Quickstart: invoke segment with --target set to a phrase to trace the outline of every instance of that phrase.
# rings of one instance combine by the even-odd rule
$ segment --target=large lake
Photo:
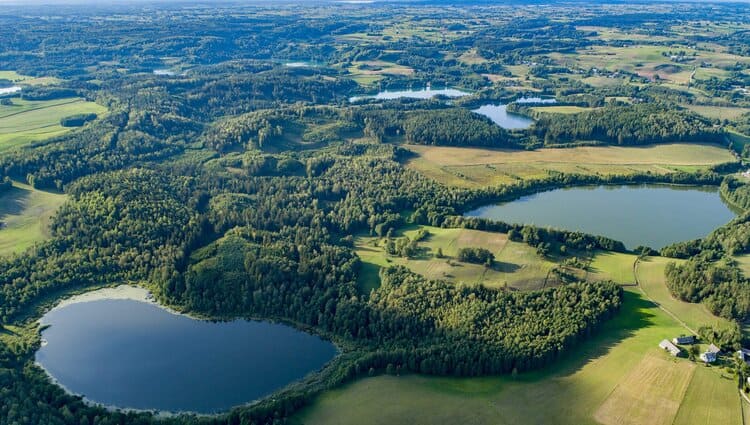
[[[261,398],[322,367],[338,353],[334,345],[320,338],[284,325],[258,321],[237,320],[230,322],[214,323],[172,313],[152,303],[129,299],[100,299],[91,301],[71,303],[51,310],[41,320],[42,324],[51,326],[42,332],[43,343],[36,355],[36,360],[54,379],[71,392],[85,396],[90,401],[116,407],[167,411],[216,412]]]
[[[440,89],[432,89],[428,87],[427,88],[416,90],[403,90],[391,91],[385,90],[371,96],[357,96],[349,98],[350,102],[354,102],[365,99],[391,100],[401,98],[428,99],[440,95],[453,98],[462,97],[470,94],[470,93],[455,89],[450,88]]]
[[[673,243],[702,237],[734,218],[736,214],[722,200],[716,188],[646,185],[642,186],[612,186],[582,187],[554,190],[524,197],[512,202],[486,206],[470,211],[465,215],[493,219],[510,223],[519,223],[570,230],[577,230],[592,234],[605,236],[624,242],[628,248],[644,245],[658,249]]]

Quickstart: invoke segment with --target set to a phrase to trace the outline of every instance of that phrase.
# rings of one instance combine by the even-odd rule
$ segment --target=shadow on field
[[[588,364],[607,354],[612,348],[633,335],[638,330],[653,325],[654,310],[658,309],[656,304],[644,298],[639,294],[628,291],[623,291],[623,303],[618,313],[599,327],[588,339],[581,341],[552,364],[538,373],[545,376],[552,375],[564,376],[574,374]],[[655,339],[654,346],[659,343]]]
[[[20,215],[24,210],[27,203],[27,199],[32,195],[30,190],[14,187],[10,191],[0,196],[0,222],[9,215]]]

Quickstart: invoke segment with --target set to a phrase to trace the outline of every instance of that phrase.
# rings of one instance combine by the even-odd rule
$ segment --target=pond
[[[0,88],[0,95],[3,95],[10,94],[18,92],[22,90],[22,87],[18,86],[10,86],[12,87],[8,87]]]
[[[153,70],[153,74],[159,76],[174,76],[178,75],[174,71],[167,69],[155,69],[157,70]]]
[[[554,98],[529,97],[520,98],[515,101],[515,103],[524,104],[552,104],[557,103],[556,99]]]
[[[610,186],[580,187],[554,190],[524,197],[512,202],[485,206],[469,212],[465,216],[488,218],[510,223],[532,224],[537,226],[579,231],[591,234],[606,236],[624,242],[628,248],[644,245],[659,249],[673,243],[702,237],[734,218],[736,213],[721,199],[717,188],[682,186],[652,185]]]
[[[456,89],[451,88],[437,89],[433,89],[428,86],[427,88],[416,90],[401,90],[393,91],[385,90],[371,96],[357,96],[349,98],[350,102],[356,102],[360,100],[367,99],[390,100],[402,98],[427,99],[440,95],[452,98],[456,98],[469,95],[470,93]]]
[[[500,127],[511,130],[520,129],[527,129],[533,123],[532,119],[520,115],[507,112],[507,105],[498,104],[496,105],[484,105],[472,111],[473,112],[483,115],[489,118]]]
[[[174,313],[144,299],[110,298],[105,295],[63,303],[43,316],[40,323],[50,326],[42,332],[43,344],[36,354],[36,360],[56,381],[70,392],[84,396],[87,400],[113,407],[177,412],[181,411],[212,413],[261,398],[321,368],[337,354],[337,349],[330,342],[285,325],[261,321],[236,320],[229,322],[209,322]]]

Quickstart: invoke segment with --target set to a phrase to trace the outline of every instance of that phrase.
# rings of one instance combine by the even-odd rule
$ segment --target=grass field
[[[592,110],[593,108],[582,107],[576,106],[544,106],[542,107],[532,107],[531,109],[537,112],[548,113],[569,114],[573,114]]]
[[[419,228],[428,230],[430,234],[425,240],[419,243],[421,250],[420,254],[411,259],[388,256],[383,249],[384,239],[368,237],[358,237],[355,242],[357,255],[362,259],[363,267],[359,284],[361,290],[366,293],[379,285],[378,273],[380,268],[392,265],[404,265],[413,271],[430,279],[440,279],[452,282],[461,282],[469,284],[482,284],[486,286],[499,288],[506,286],[517,289],[525,290],[542,288],[548,283],[548,273],[556,264],[536,254],[535,249],[523,243],[509,241],[505,234],[463,229],[447,229],[425,226],[421,226],[404,231],[403,235],[413,238]],[[488,268],[482,265],[459,262],[456,258],[459,249],[466,247],[482,247],[488,249],[496,256],[495,266]],[[445,258],[435,257],[438,248],[442,249]]]
[[[596,423],[621,424],[663,423],[667,424],[742,424],[742,414],[733,378],[722,376],[720,368],[707,368],[684,359],[675,359],[658,349],[657,344],[661,339],[686,332],[684,328],[642,296],[636,288],[627,288],[625,300],[621,313],[603,326],[598,334],[546,370],[521,375],[515,380],[509,377],[459,378],[430,377],[417,375],[383,376],[358,380],[339,389],[326,392],[294,418],[296,423],[312,425],[321,424],[478,424],[592,424]]]
[[[724,319],[717,317],[712,314],[701,304],[697,304],[687,303],[673,298],[665,284],[664,269],[669,262],[676,261],[681,261],[660,257],[649,257],[638,262],[638,274],[640,281],[640,286],[647,296],[676,316],[690,328],[697,331],[700,326],[704,325],[708,325],[718,329],[733,326],[730,322]]]
[[[6,255],[21,252],[35,243],[48,238],[48,227],[50,218],[58,208],[66,199],[65,195],[36,190],[26,185],[15,183],[13,190],[0,196],[0,220],[4,225],[0,230],[0,255]]]
[[[582,147],[563,149],[542,149],[531,151],[408,145],[409,149],[418,155],[409,162],[408,166],[443,184],[472,188],[512,183],[520,180],[545,177],[554,172],[605,175],[650,172],[658,174],[665,174],[680,170],[694,171],[715,164],[734,160],[733,155],[725,148],[716,145],[694,144],[665,144],[640,147]]]
[[[35,77],[27,76],[19,74],[15,71],[4,71],[0,71],[0,79],[12,81],[14,83],[20,83],[24,85],[41,86],[48,85],[57,84],[62,80],[52,77]]]
[[[95,113],[100,116],[106,113],[106,108],[100,105],[77,98],[69,98],[46,101],[29,101],[13,99],[14,105],[10,106],[0,105],[0,152],[27,144],[33,141],[41,140],[62,134],[71,130],[60,125],[61,118],[83,113]]]
[[[686,108],[698,114],[708,118],[733,120],[746,113],[750,112],[749,108],[731,107],[703,106],[698,105],[685,105]]]

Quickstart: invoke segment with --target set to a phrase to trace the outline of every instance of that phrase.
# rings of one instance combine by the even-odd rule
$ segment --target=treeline
[[[715,127],[711,121],[689,111],[662,104],[649,103],[624,106],[605,106],[598,109],[572,114],[551,114],[539,113],[535,114],[537,122],[533,129],[534,134],[547,145],[594,140],[617,145],[637,145],[668,142],[690,142],[723,143],[723,132]]]
[[[366,298],[360,299],[356,292],[358,259],[346,250],[332,246],[320,245],[300,246],[275,235],[249,229],[236,229],[218,242],[199,251],[185,275],[184,285],[174,281],[166,291],[179,303],[192,310],[219,316],[246,315],[284,318],[315,327],[358,345],[377,348],[379,355],[369,356],[368,363],[360,364],[360,368],[382,370],[388,368],[388,364],[377,358],[388,359],[391,368],[440,375],[483,375],[528,370],[546,365],[569,347],[587,336],[618,309],[621,301],[621,289],[613,284],[574,284],[539,292],[519,293],[491,290],[478,287],[460,287],[441,281],[428,281],[404,268],[387,268],[381,274],[382,285]]]
[[[750,316],[750,281],[744,278],[736,265],[729,265],[722,262],[714,262],[699,258],[692,258],[683,264],[679,265],[672,263],[668,264],[665,273],[667,285],[674,296],[687,302],[702,303],[715,315],[731,320],[744,321]]]
[[[487,118],[462,108],[450,108],[452,109],[419,111],[407,113],[401,126],[407,143],[431,145],[460,146],[508,147],[513,145],[513,140],[506,131]]]
[[[87,114],[79,114],[65,117],[60,120],[60,125],[64,127],[80,127],[84,125],[88,122],[95,120],[97,118],[97,114],[93,113]]]

